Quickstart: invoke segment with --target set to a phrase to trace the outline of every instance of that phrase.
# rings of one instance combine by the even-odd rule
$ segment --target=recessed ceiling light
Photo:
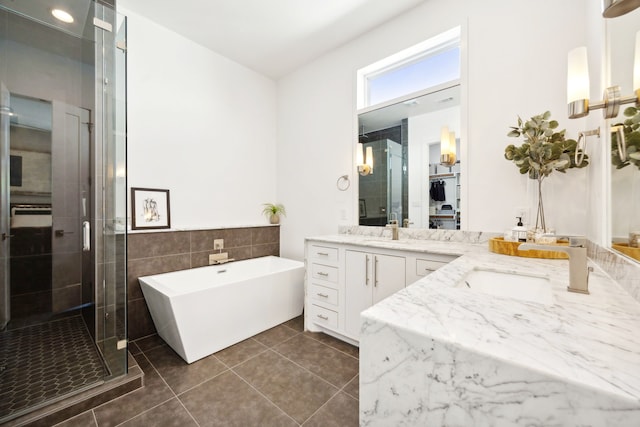
[[[73,23],[74,19],[72,15],[65,11],[61,9],[53,9],[51,13],[57,19],[63,22],[68,23]]]

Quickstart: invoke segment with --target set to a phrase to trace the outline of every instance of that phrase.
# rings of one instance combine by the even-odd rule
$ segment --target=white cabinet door
[[[373,272],[373,281],[374,281],[372,302],[375,304],[405,287],[406,279],[405,257],[375,254],[374,253],[372,266]]]
[[[345,304],[345,330],[347,334],[353,337],[358,337],[360,329],[360,313],[364,310],[372,305],[372,284],[371,269],[372,255],[360,251],[345,250],[345,287],[346,291]]]
[[[360,313],[385,298],[405,287],[405,280],[406,270],[404,257],[369,253],[350,250],[345,250],[345,257],[346,262],[345,269],[346,308],[345,329],[347,334],[357,339],[360,331]]]

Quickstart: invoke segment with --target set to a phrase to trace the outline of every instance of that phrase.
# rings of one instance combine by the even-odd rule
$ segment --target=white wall
[[[288,207],[289,216],[283,224],[281,250],[284,256],[302,258],[304,237],[336,232],[338,224],[356,224],[357,177],[354,173],[354,144],[357,128],[355,114],[355,75],[357,69],[458,25],[463,25],[463,107],[461,138],[463,145],[461,156],[469,160],[463,175],[469,215],[462,227],[471,230],[500,231],[512,227],[516,207],[531,205],[527,195],[527,179],[519,174],[515,166],[503,158],[504,146],[518,141],[506,137],[510,125],[515,125],[518,115],[524,118],[549,110],[573,138],[584,125],[584,121],[569,121],[566,117],[566,59],[568,50],[586,43],[586,8],[583,0],[542,0],[523,11],[523,3],[504,0],[430,0],[407,13],[302,67],[278,82],[278,199]],[[548,222],[560,232],[585,234],[587,230],[587,171],[573,169],[564,176],[551,176],[545,184],[545,206]],[[348,192],[339,192],[335,186],[336,179],[347,172],[353,179]]]
[[[273,81],[199,45],[126,9],[127,1],[121,1],[118,10],[128,16],[128,186],[170,189],[172,228],[213,227],[267,223],[261,212],[263,202],[276,202],[276,86]]]

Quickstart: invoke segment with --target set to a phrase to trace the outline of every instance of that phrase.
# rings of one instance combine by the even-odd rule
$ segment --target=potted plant
[[[524,137],[524,142],[521,146],[509,145],[505,148],[505,158],[513,163],[518,167],[521,174],[528,174],[530,179],[535,179],[538,183],[538,205],[535,229],[543,232],[547,231],[545,221],[542,194],[542,183],[554,170],[565,174],[567,169],[576,168],[582,168],[588,166],[588,158],[586,154],[581,164],[576,164],[575,159],[577,143],[574,139],[565,139],[565,130],[557,131],[558,122],[550,119],[551,113],[547,110],[545,113],[531,117],[531,119],[525,122],[519,117],[517,126],[511,128],[508,137]]]
[[[280,219],[280,215],[286,216],[286,212],[285,207],[281,204],[264,203],[263,214],[269,219],[271,224],[279,224]]]

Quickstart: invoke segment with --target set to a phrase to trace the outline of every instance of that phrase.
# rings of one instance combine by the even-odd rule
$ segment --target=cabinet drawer
[[[338,328],[338,313],[334,311],[318,306],[312,304],[311,311],[312,321],[317,324],[326,326],[334,328]]]
[[[313,263],[312,266],[312,278],[316,279],[328,281],[334,283],[338,283],[338,269],[335,267],[328,266],[321,264],[317,264]]]
[[[448,262],[428,260],[420,259],[416,259],[416,275],[421,276],[425,276],[445,265],[449,263]]]
[[[310,245],[309,251],[309,255],[311,259],[323,261],[328,262],[338,262],[338,249],[336,248],[313,245]]]
[[[338,300],[339,302],[338,294],[338,290],[325,287],[313,284],[311,284],[309,288],[309,295],[311,299],[338,306]]]

